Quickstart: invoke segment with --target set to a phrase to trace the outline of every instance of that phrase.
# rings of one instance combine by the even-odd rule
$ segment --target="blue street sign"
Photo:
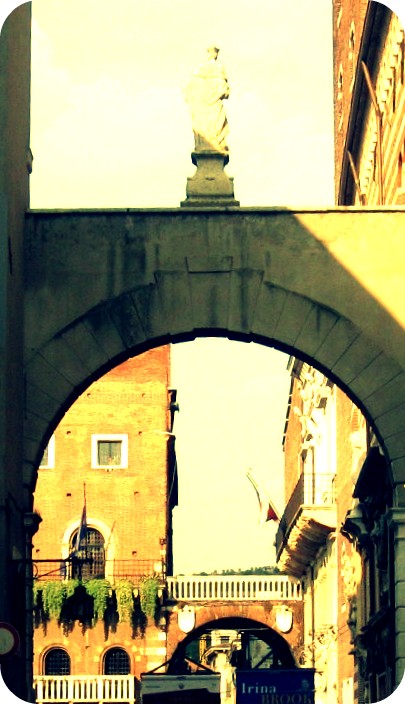
[[[289,669],[270,669],[236,670],[236,677],[237,704],[314,704],[314,670],[301,668]]]

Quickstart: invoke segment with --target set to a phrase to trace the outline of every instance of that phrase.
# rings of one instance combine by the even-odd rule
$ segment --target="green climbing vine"
[[[35,609],[40,607],[40,595],[42,594],[43,584],[35,579],[33,586],[33,608]]]
[[[47,581],[41,584],[43,612],[51,619],[60,620],[61,612],[66,599],[67,590],[66,589],[66,583],[62,581]]]
[[[133,583],[128,580],[119,580],[114,586],[117,603],[117,609],[120,622],[131,622],[134,609],[134,602],[133,593],[134,587]]]
[[[93,600],[93,622],[103,619],[109,603],[109,597],[115,592],[118,616],[120,622],[131,623],[137,608],[134,599],[134,584],[129,580],[120,580],[113,585],[106,579],[95,578],[84,582],[74,579],[64,581],[52,580],[35,581],[33,587],[33,609],[41,609],[45,618],[60,620],[66,601],[75,595],[80,600],[79,594],[75,592],[78,587],[82,587]],[[139,597],[138,608],[147,617],[154,617],[156,614],[159,583],[157,577],[144,577],[139,586]],[[63,618],[67,618],[66,612]],[[73,616],[73,620],[78,617]]]
[[[84,583],[84,586],[88,595],[94,598],[94,603],[93,607],[94,615],[94,620],[96,621],[103,618],[107,606],[107,602],[111,589],[111,585],[106,579],[97,579],[95,578]]]
[[[140,603],[141,609],[146,616],[152,617],[155,615],[159,583],[157,577],[145,577],[140,583]]]
[[[66,582],[65,581],[66,589],[66,598],[69,598],[73,596],[77,587],[81,585],[81,581],[78,579],[71,579]]]

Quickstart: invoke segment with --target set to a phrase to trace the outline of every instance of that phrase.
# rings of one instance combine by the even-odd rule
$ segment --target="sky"
[[[276,350],[252,343],[242,343],[220,338],[200,340],[174,345],[172,351],[172,384],[178,390],[179,412],[175,418],[176,449],[179,477],[179,504],[174,513],[174,572],[183,574],[275,564],[274,540],[278,524],[274,521],[259,523],[259,504],[254,490],[245,474],[250,468],[255,477],[268,493],[280,516],[283,510],[284,486],[282,441],[291,376],[287,370],[288,356]]]
[[[235,194],[243,206],[333,204],[332,157],[331,8],[326,0],[282,0],[206,0],[202,3],[194,0],[115,0],[33,0],[32,131],[31,148],[35,159],[31,182],[31,207],[177,207],[185,195],[186,178],[194,172],[190,156],[193,146],[190,115],[181,90],[194,69],[204,59],[206,47],[215,43],[221,49],[219,57],[227,72],[232,94],[226,105],[229,124],[230,163],[227,172],[235,178]]]
[[[220,59],[227,71],[231,92],[226,108],[230,128],[228,173],[234,177],[235,196],[243,206],[277,206],[304,207],[333,205],[332,30],[331,2],[327,0],[147,0],[33,0],[31,116],[31,147],[34,158],[30,189],[32,208],[121,208],[178,207],[185,196],[186,178],[195,172],[190,157],[193,146],[191,119],[181,90],[210,45],[220,46]],[[180,503],[174,514],[174,544],[175,572],[185,573],[274,564],[274,522],[259,525],[257,499],[245,475],[249,466],[266,486],[277,508],[283,508],[283,459],[281,445],[289,387],[286,356],[260,345],[203,339],[173,346],[173,386],[177,387],[180,412],[176,419]],[[1,5],[0,23],[16,0]]]

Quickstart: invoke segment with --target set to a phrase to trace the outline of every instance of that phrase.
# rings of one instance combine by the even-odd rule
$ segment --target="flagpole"
[[[85,523],[84,528],[85,532],[84,536],[85,546],[85,559],[87,564],[87,513],[86,492],[86,484],[87,483],[83,482],[83,510],[85,518]]]
[[[246,475],[254,489],[258,500],[260,513],[259,516],[259,523],[265,523],[270,520],[280,521],[278,513],[268,495],[268,492],[259,483],[254,477],[251,468],[248,468]]]

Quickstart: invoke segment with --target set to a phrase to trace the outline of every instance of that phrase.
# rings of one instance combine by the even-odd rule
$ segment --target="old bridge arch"
[[[129,356],[162,343],[208,334],[218,334],[246,341],[253,340],[294,353],[316,365],[339,384],[361,406],[371,420],[390,461],[397,504],[401,501],[405,477],[405,412],[401,397],[405,384],[405,334],[399,312],[405,286],[403,279],[404,255],[401,240],[405,212],[391,210],[345,209],[294,212],[284,209],[185,210],[32,212],[27,215],[25,260],[26,418],[24,448],[28,511],[35,487],[36,471],[45,444],[64,412],[92,381]]]
[[[189,645],[211,631],[226,630],[233,630],[251,634],[268,645],[279,660],[286,667],[295,667],[297,662],[293,652],[298,643],[297,633],[280,634],[275,627],[274,620],[265,617],[261,619],[250,616],[246,614],[242,616],[232,612],[232,607],[227,615],[223,614],[212,618],[212,614],[208,614],[206,618],[187,635],[179,633],[178,638],[173,638],[168,644],[168,654],[171,659],[172,668],[177,668],[182,661]]]

